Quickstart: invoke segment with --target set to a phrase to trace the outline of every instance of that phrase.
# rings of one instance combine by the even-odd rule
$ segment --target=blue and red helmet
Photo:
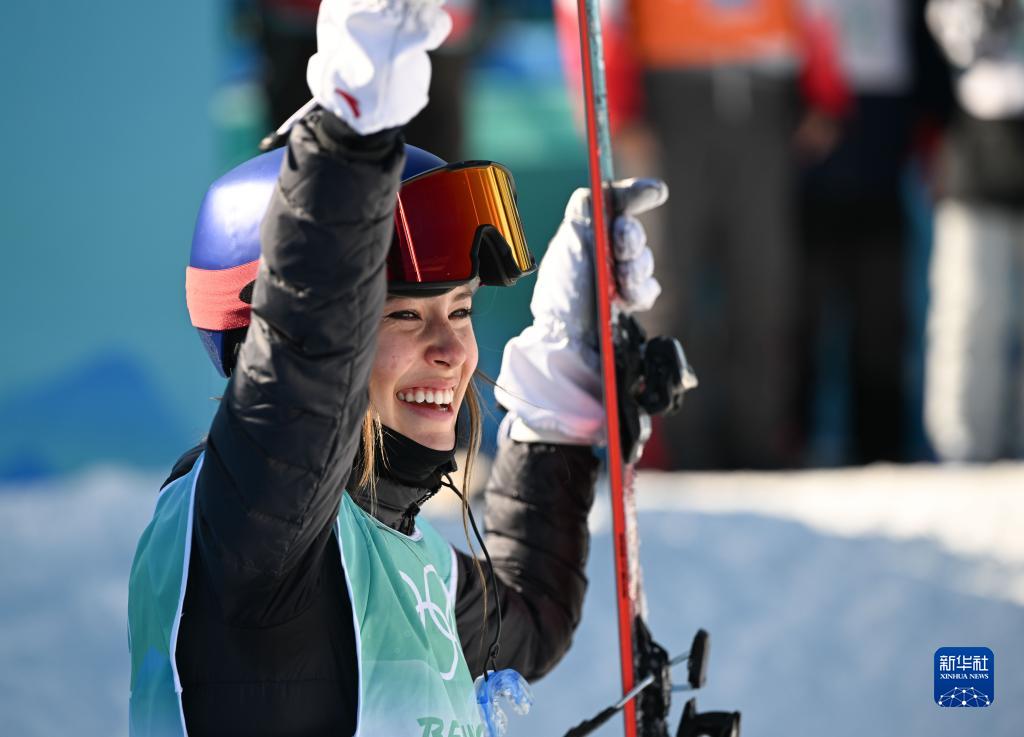
[[[396,209],[393,242],[386,262],[389,292],[408,294],[436,294],[479,277],[480,284],[508,286],[537,267],[526,244],[515,201],[514,181],[506,168],[492,162],[474,161],[449,165],[429,152],[406,144],[406,160]],[[211,184],[199,210],[186,277],[186,297],[190,318],[214,364],[222,375],[229,376],[250,321],[250,306],[260,253],[260,225],[275,187],[285,149],[279,148],[244,162]]]

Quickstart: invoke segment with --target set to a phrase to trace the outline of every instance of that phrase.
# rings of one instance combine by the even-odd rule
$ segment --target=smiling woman
[[[478,351],[471,320],[473,288],[463,287],[432,297],[413,297],[389,296],[386,301],[369,388],[371,411],[378,415],[382,424],[401,433],[425,446],[438,450],[447,450],[455,446],[455,421],[477,365]]]
[[[427,50],[439,44],[451,22],[432,0],[326,0],[318,25],[319,53],[311,60],[309,81],[317,102],[292,120],[286,147],[252,159],[213,183],[200,209],[185,285],[190,316],[214,364],[229,380],[206,440],[175,463],[137,548],[129,590],[129,643],[132,665],[130,713],[132,735],[303,735],[419,737],[430,724],[449,734],[498,735],[494,696],[506,688],[525,701],[523,680],[547,673],[566,652],[580,617],[597,460],[591,450],[603,432],[593,347],[593,299],[583,192],[578,192],[542,266],[532,307],[536,323],[507,346],[501,377],[515,390],[501,395],[509,410],[486,490],[487,534],[479,537],[485,562],[453,548],[417,512],[443,486],[462,496],[451,479],[456,441],[468,422],[468,473],[479,442],[479,400],[472,385],[478,354],[470,316],[477,287],[510,286],[537,267],[522,236],[512,175],[492,161],[451,164],[402,143],[399,127],[423,106],[429,72]],[[657,294],[640,225],[628,217],[615,221],[623,309],[636,305],[629,296]],[[629,185],[624,195],[663,201],[663,186],[642,182]],[[374,66],[374,73],[351,69],[354,58]]]

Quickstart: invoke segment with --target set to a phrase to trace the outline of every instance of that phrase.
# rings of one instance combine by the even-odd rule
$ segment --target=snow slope
[[[984,468],[890,467],[792,474],[648,474],[641,478],[643,556],[653,629],[671,652],[685,651],[696,628],[704,626],[713,635],[709,685],[697,696],[701,709],[741,709],[747,737],[961,736],[1018,737],[1024,726],[1024,466]],[[0,489],[0,711],[5,736],[125,734],[128,660],[125,632],[126,581],[135,542],[151,511],[160,477],[116,468],[102,468],[54,482]],[[610,701],[618,689],[606,505],[600,503],[592,518],[595,533],[590,571],[591,589],[573,650],[551,675],[535,685],[537,704],[529,717],[513,717],[511,735],[556,736]],[[988,709],[940,709],[932,702],[932,654],[938,646],[985,645],[995,651],[995,703]],[[455,540],[463,539],[460,523],[442,515],[439,521]],[[613,721],[598,734],[620,734],[619,721]],[[685,699],[677,694],[676,713]]]

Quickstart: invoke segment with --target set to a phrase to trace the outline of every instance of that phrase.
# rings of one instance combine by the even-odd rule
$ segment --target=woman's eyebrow
[[[453,295],[453,299],[457,300],[467,298],[472,298],[474,295],[474,289],[466,287],[461,290]]]

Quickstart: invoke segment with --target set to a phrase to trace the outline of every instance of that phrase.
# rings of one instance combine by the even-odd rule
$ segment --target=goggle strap
[[[251,285],[255,280],[258,269],[258,259],[232,268],[210,270],[190,266],[186,268],[186,302],[192,325],[202,329],[219,331],[248,326],[250,319],[251,305],[243,299],[243,295],[251,299]]]

